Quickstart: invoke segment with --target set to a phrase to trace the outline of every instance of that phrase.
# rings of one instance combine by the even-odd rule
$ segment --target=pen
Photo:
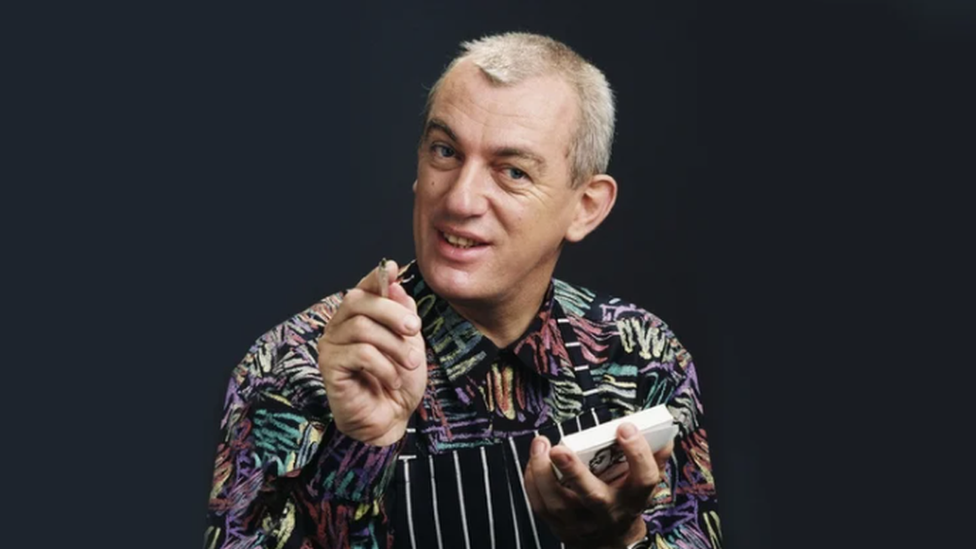
[[[380,295],[385,298],[388,297],[389,278],[386,267],[387,259],[384,258],[379,262],[378,271],[377,271],[380,289]]]

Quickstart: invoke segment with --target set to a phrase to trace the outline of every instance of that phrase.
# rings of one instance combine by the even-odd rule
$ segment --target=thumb
[[[668,463],[673,452],[674,442],[672,438],[664,448],[654,453],[654,458],[658,469],[663,471]]]
[[[410,296],[400,283],[394,282],[390,287],[389,298],[402,305],[417,315],[418,310],[416,302],[411,295]]]
[[[392,260],[388,260],[384,258],[377,267],[371,270],[367,275],[362,278],[356,286],[357,288],[373,294],[381,295],[381,281],[384,276],[387,284],[387,291],[389,291],[389,285],[393,284],[396,279],[398,271],[398,266],[396,262]]]

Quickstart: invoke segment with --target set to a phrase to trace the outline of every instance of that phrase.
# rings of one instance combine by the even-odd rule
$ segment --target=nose
[[[484,168],[477,163],[468,161],[463,164],[457,176],[451,183],[444,196],[445,209],[452,215],[461,218],[477,217],[486,213],[488,209],[488,195],[490,184],[490,176]]]

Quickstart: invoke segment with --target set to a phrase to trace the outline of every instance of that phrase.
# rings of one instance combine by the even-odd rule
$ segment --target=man
[[[582,240],[606,218],[616,200],[617,182],[606,173],[614,125],[613,95],[602,73],[562,44],[545,37],[514,32],[470,42],[430,91],[418,159],[414,212],[415,261],[402,268],[386,260],[351,290],[331,295],[262,336],[233,373],[227,396],[214,477],[205,547],[717,547],[721,538],[695,369],[690,357],[661,319],[635,306],[551,278],[563,244]],[[606,484],[556,440],[563,435],[663,402],[681,423],[675,442],[655,454],[630,423],[619,427],[616,438],[627,460],[627,473]]]

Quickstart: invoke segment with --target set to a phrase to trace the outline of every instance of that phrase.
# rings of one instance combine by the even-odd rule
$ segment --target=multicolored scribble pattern
[[[665,481],[654,493],[644,516],[657,548],[718,548],[722,544],[714,481],[695,368],[690,355],[660,318],[631,304],[554,279],[538,314],[521,339],[504,350],[496,347],[425,285],[414,263],[401,271],[401,281],[417,301],[428,351],[428,388],[415,417],[419,437],[430,454],[497,444],[579,415],[585,402],[567,348],[578,345],[603,403],[617,416],[665,402],[682,425]],[[403,442],[377,449],[339,434],[331,421],[327,397],[317,366],[316,340],[344,297],[340,291],[275,327],[256,341],[233,372],[226,393],[211,490],[204,546],[209,549],[393,547],[394,536],[384,500]],[[558,323],[569,323],[576,341],[565,341]]]

